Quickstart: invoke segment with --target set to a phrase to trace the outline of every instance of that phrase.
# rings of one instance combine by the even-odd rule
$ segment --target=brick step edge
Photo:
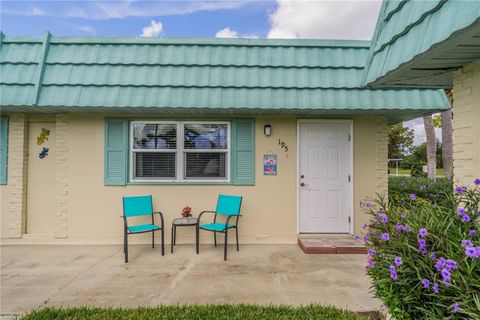
[[[308,247],[304,245],[299,237],[298,242],[299,246],[305,254],[366,254],[368,250],[364,247],[360,246],[332,246],[312,247]]]

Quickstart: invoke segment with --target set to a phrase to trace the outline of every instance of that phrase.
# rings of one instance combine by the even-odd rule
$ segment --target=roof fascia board
[[[167,114],[171,114],[188,115],[193,117],[204,114],[209,115],[231,115],[232,111],[236,114],[252,115],[252,114],[260,116],[267,114],[271,114],[275,115],[284,111],[293,114],[309,114],[313,113],[336,114],[342,114],[347,116],[364,115],[368,116],[372,113],[378,114],[393,113],[391,114],[405,113],[430,114],[436,113],[450,109],[450,104],[446,107],[426,107],[422,109],[394,108],[390,109],[384,108],[356,108],[352,109],[336,108],[332,109],[312,108],[282,108],[284,107],[266,109],[253,107],[249,108],[214,108],[198,107],[194,108],[188,107],[172,107],[166,108],[162,107],[158,108],[154,107],[109,107],[99,106],[95,107],[83,106],[47,106],[5,105],[1,107],[7,112],[17,112],[20,108],[22,112],[43,113],[73,113],[78,112],[94,114],[125,114],[132,115],[132,111],[136,111],[138,115],[142,114],[146,115]]]

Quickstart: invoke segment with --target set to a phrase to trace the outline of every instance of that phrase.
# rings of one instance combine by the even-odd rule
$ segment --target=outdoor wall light
[[[268,124],[264,126],[264,133],[266,136],[270,136],[272,131],[272,129],[271,125]]]

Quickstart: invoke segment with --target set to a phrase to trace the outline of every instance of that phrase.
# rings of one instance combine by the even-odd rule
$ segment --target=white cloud
[[[220,30],[215,34],[216,39],[217,38],[238,38],[238,34],[237,31],[233,30],[228,27],[225,28]]]
[[[17,15],[28,16],[38,15],[56,17],[65,17],[80,18],[94,20],[120,19],[130,17],[144,17],[165,16],[182,15],[202,11],[212,11],[226,9],[237,9],[246,5],[250,1],[149,1],[121,0],[115,1],[63,1],[56,5],[49,5],[41,8],[37,7],[33,7],[28,3],[19,2],[15,7],[2,7],[2,13]]]
[[[329,39],[359,39],[370,40],[373,35],[374,30],[381,4],[381,0],[359,1],[352,0],[348,1],[327,1],[277,0],[277,8],[269,15],[270,25],[270,29],[267,38],[306,38]]]
[[[160,21],[156,22],[155,20],[151,20],[149,26],[145,27],[142,30],[142,34],[139,36],[146,37],[153,37],[161,35],[161,34],[163,30],[163,25]]]
[[[215,34],[216,39],[217,38],[247,38],[254,39],[259,38],[255,35],[251,34],[241,34],[241,35],[236,31],[228,27],[225,28],[220,30]]]
[[[37,16],[45,15],[45,11],[37,7],[32,7],[29,12],[27,12],[28,15]]]
[[[414,130],[414,145],[416,146],[421,144],[426,141],[426,136],[424,127],[423,118],[418,118],[405,122],[404,121],[404,126]],[[435,131],[436,139],[442,141],[442,137],[441,135],[442,133],[441,128],[436,128],[435,126]]]
[[[96,34],[96,30],[91,26],[87,25],[81,25],[83,26],[79,26],[78,28],[83,31],[87,33]]]

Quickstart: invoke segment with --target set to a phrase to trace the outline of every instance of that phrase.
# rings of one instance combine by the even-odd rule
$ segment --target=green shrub
[[[427,143],[425,142],[421,144],[412,148],[411,153],[405,157],[403,161],[401,161],[400,166],[404,169],[411,169],[415,166],[416,167],[428,164],[427,163]],[[437,140],[437,144],[436,163],[437,168],[443,168],[442,148],[442,144]]]
[[[352,312],[344,311],[331,306],[325,306],[315,305],[298,307],[280,306],[266,306],[240,305],[217,305],[161,306],[150,308],[133,308],[127,309],[119,308],[115,309],[111,308],[84,308],[86,307],[64,309],[60,308],[45,308],[34,311],[22,317],[22,320],[75,320],[79,319],[102,320],[134,320],[155,319],[159,320],[163,319],[188,320],[192,319],[225,320],[276,319],[308,319],[331,320],[359,320],[366,319]]]
[[[419,177],[397,176],[390,176],[388,180],[388,188],[389,202],[394,205],[398,204],[411,194],[416,194],[416,196],[435,204],[446,206],[453,206],[452,200],[453,190],[453,185],[452,181],[446,178],[441,178],[431,179]]]
[[[411,171],[410,173],[412,177],[421,177],[426,178],[428,174],[423,171],[423,165],[424,167],[425,163],[416,162],[410,167]]]
[[[475,181],[475,189],[457,188],[455,194],[451,196],[454,207],[437,205],[418,197],[413,193],[396,204],[387,206],[385,199],[379,197],[371,203],[362,203],[365,210],[370,216],[369,224],[363,225],[367,232],[364,239],[369,252],[367,271],[373,282],[374,293],[387,307],[395,319],[480,319],[480,217],[479,213],[480,197],[480,178]]]

